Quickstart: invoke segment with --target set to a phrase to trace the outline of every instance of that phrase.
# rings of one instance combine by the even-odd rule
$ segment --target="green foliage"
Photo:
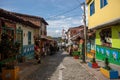
[[[73,54],[73,56],[79,56],[80,54],[80,52],[76,51],[74,51]]]
[[[2,55],[2,59],[0,60],[5,61],[5,62],[2,63],[2,66],[8,68],[6,69],[10,69],[14,68],[14,67],[17,62],[13,60],[12,61],[11,59],[17,57],[15,56],[19,54],[19,52],[20,44],[16,42],[14,44],[14,39],[13,35],[10,35],[6,33],[2,33],[1,37],[0,46],[0,54]],[[9,61],[7,61],[5,60],[10,59]]]
[[[109,63],[107,56],[105,59],[105,67],[104,68],[108,70],[111,70],[111,66],[110,68]]]
[[[2,33],[1,37],[0,46],[0,53],[4,56],[3,59],[5,59],[15,56],[19,53],[19,50],[20,44],[16,42],[17,43],[14,43],[14,39],[12,35],[11,37],[10,35],[6,33]]]
[[[96,62],[95,58],[91,58],[93,59],[89,62],[95,63],[96,63]]]

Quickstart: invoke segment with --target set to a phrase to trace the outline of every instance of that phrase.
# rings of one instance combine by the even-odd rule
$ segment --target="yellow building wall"
[[[100,36],[99,34],[101,30],[100,29],[96,31],[96,41],[95,39],[96,45],[101,45]]]
[[[111,26],[112,32],[112,46],[113,48],[117,48],[120,49],[120,34],[119,36],[120,29],[120,25],[113,25],[115,26]],[[99,32],[100,34],[101,29],[97,29],[99,30],[96,30],[96,41],[95,39],[96,45],[101,45],[100,37]]]
[[[108,4],[102,8],[100,8],[100,0],[92,0],[91,1],[88,5],[88,23],[89,29],[101,24],[108,22],[117,18],[120,18],[120,9],[119,11],[120,7],[120,0],[108,0]],[[95,5],[95,12],[91,17],[90,14],[90,5],[92,2],[93,1],[94,1]]]
[[[120,49],[120,34],[119,36],[120,29],[120,25],[116,25],[118,26],[113,26],[112,29],[112,46],[113,48],[117,48]]]

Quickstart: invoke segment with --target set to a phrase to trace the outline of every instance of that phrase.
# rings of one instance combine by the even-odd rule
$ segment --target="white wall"
[[[32,32],[31,33],[31,44],[34,44],[34,38],[33,37],[35,33],[34,31],[35,29],[28,26],[23,25],[21,24],[17,24],[17,26],[16,24],[17,30],[20,26],[23,31],[23,45],[28,45],[28,31]]]
[[[44,33],[43,32],[46,31],[46,25],[43,23],[42,22],[41,28],[42,30],[42,35],[44,35]]]

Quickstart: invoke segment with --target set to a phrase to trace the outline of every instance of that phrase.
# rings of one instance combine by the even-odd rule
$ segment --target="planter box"
[[[94,68],[98,68],[98,66],[99,68],[98,63],[96,63],[88,62],[88,66]]]
[[[109,70],[111,71],[104,69],[106,68],[101,67],[100,70],[102,74],[108,78],[113,79],[117,79],[119,76],[118,71],[114,70]]]
[[[10,69],[2,68],[2,80],[19,80],[19,67],[16,66],[14,69]]]
[[[79,56],[74,56],[73,55],[74,59],[79,59]]]

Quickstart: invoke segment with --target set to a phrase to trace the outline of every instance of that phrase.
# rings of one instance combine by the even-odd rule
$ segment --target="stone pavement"
[[[23,63],[19,63],[18,65],[20,68],[20,73],[19,71],[20,79],[20,80],[24,80],[24,78],[25,78],[29,75],[35,71],[39,68],[39,65],[36,64],[36,60],[34,59],[32,60],[30,60]]]
[[[76,61],[77,60],[72,58],[74,57],[66,57],[63,62],[63,65],[66,67],[63,72],[64,77],[63,75],[63,80],[97,80],[93,75],[88,73],[88,72],[82,65],[81,63],[80,65],[80,63]],[[64,54],[65,54],[65,53],[64,52]]]
[[[43,59],[42,64],[37,64],[36,66],[34,59],[33,61],[29,61],[19,65],[21,69],[20,74],[21,79],[19,80],[98,80],[93,76],[95,75],[91,74],[78,62],[80,60],[76,60],[69,56],[68,53],[64,52],[60,52],[56,54],[51,56],[47,56],[47,57]]]
[[[90,68],[87,64],[83,64],[83,66],[90,74],[94,75],[94,77],[98,80],[120,80],[120,66],[112,64],[110,64],[110,67],[113,69],[118,70],[119,74],[119,79],[109,79],[107,78],[103,75],[102,74],[100,71],[100,68]],[[104,61],[96,60],[98,64],[100,67],[104,67]],[[90,60],[85,61],[88,62]],[[80,62],[79,60],[78,62]]]
[[[99,69],[101,68],[94,69],[89,67],[88,67],[87,63],[81,63],[81,60],[77,59],[73,59],[73,57],[69,56],[67,52],[58,52],[57,54],[50,56],[46,56],[46,57],[42,59],[42,64],[36,64],[36,61],[34,60],[28,61],[24,63],[19,64],[21,70],[20,73],[20,80],[109,80],[109,79],[102,75]],[[120,66],[115,65],[111,64],[109,65],[114,69],[118,70],[120,75]],[[99,65],[100,66],[104,66],[104,62],[102,61],[98,61],[97,59],[97,61]],[[120,80],[120,78],[118,79],[110,79],[113,80]],[[86,60],[89,61],[89,59]]]

